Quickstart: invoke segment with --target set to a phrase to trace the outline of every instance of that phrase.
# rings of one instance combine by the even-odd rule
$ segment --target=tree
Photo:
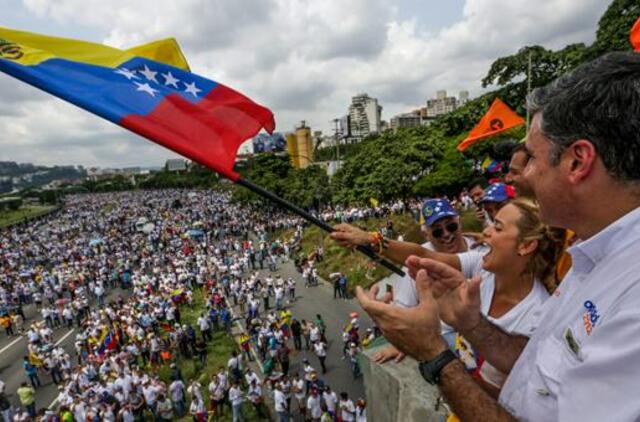
[[[596,36],[596,40],[592,47],[590,58],[598,56],[607,52],[616,51],[627,51],[631,49],[629,38],[629,32],[636,20],[640,15],[640,2],[637,0],[614,0],[599,21]]]

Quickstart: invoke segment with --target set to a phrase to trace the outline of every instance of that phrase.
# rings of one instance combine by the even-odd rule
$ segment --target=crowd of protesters
[[[296,279],[275,273],[276,265],[289,261],[302,232],[301,220],[276,212],[232,205],[225,193],[168,191],[69,196],[63,211],[51,217],[0,232],[0,300],[2,324],[8,337],[24,335],[28,341],[23,363],[25,382],[16,390],[20,407],[8,399],[10,392],[1,391],[0,405],[5,421],[99,421],[170,420],[190,415],[197,421],[221,417],[228,410],[235,420],[244,420],[249,403],[259,418],[266,416],[265,394],[273,394],[277,414],[293,415],[290,398],[295,396],[299,413],[311,420],[319,420],[325,413],[335,418],[344,410],[344,420],[365,420],[364,400],[355,403],[343,392],[337,401],[321,377],[326,371],[326,327],[320,315],[312,322],[294,318],[284,304],[296,300]],[[232,332],[234,309],[245,331],[240,338],[240,353],[233,352],[224,368],[210,375],[209,386],[182,377],[180,362],[192,358],[200,368],[206,368],[208,344],[216,331]],[[319,282],[315,262],[322,259],[321,249],[310,256],[295,258],[306,287]],[[289,373],[289,347],[316,355],[318,372],[306,361],[302,377]],[[51,410],[41,407],[46,403],[36,403],[36,391],[50,380],[58,386],[59,393]],[[352,370],[361,344],[357,331],[352,329],[345,352]],[[54,332],[59,329],[73,329],[73,351],[54,344]],[[195,320],[185,321],[183,314],[200,294],[203,307]],[[269,232],[290,228],[296,233],[289,243],[270,239]],[[263,391],[263,381],[246,364],[258,357],[266,374],[267,391]],[[26,319],[23,308],[30,306],[37,308],[37,318]],[[280,391],[286,395],[287,411],[279,401]],[[259,269],[272,270],[260,278]],[[158,375],[167,368],[170,376]]]

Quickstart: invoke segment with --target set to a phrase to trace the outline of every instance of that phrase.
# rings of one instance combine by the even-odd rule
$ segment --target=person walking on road
[[[23,366],[25,370],[26,374],[30,381],[34,389],[41,386],[41,382],[38,376],[38,368],[30,362],[28,356],[25,356],[23,362]]]
[[[28,386],[27,382],[22,382],[20,387],[17,390],[17,394],[19,398],[21,405],[25,407],[30,417],[34,418],[36,416],[35,393],[35,388]]]
[[[324,374],[327,372],[325,364],[327,353],[327,347],[326,343],[321,340],[319,340],[314,343],[314,349],[315,353],[319,360],[322,368],[322,373]]]

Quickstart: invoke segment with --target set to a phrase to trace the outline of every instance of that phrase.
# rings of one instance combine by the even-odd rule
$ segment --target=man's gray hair
[[[531,115],[541,113],[541,128],[543,135],[552,142],[551,165],[557,165],[564,150],[575,141],[583,139],[590,141],[594,146],[611,176],[621,182],[640,182],[640,54],[631,52],[617,52],[608,54],[580,66],[571,72],[557,79],[545,87],[535,89],[527,98],[527,106]]]

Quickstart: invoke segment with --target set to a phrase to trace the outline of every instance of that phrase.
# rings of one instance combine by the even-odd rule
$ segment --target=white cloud
[[[330,120],[345,113],[351,96],[363,91],[377,97],[384,108],[384,119],[421,104],[441,88],[454,93],[465,88],[475,95],[481,92],[480,81],[496,58],[513,53],[523,45],[539,44],[556,49],[573,42],[592,42],[597,22],[607,6],[602,0],[582,0],[578,8],[572,0],[548,0],[537,2],[522,0],[466,0],[456,22],[441,28],[426,27],[421,19],[425,12],[399,14],[398,3],[391,0],[316,1],[304,0],[157,0],[153,3],[125,0],[24,0],[26,10],[33,15],[66,26],[92,27],[106,44],[125,47],[172,35],[179,40],[195,72],[219,81],[243,92],[274,111],[279,130],[290,130],[299,120],[306,120],[315,128],[330,130]],[[5,77],[0,77],[0,89],[4,96],[0,109],[0,125],[6,129],[0,137],[0,147],[10,153],[2,158],[52,163],[97,164],[159,164],[169,153],[88,115],[16,85]],[[437,16],[440,1],[417,2]],[[24,28],[38,33],[38,27]]]

